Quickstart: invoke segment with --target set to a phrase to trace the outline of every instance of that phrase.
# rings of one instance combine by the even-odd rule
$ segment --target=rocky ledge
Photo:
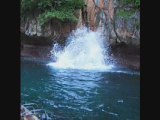
[[[140,57],[139,48],[131,47],[129,47],[124,44],[119,44],[121,45],[116,45],[115,47],[115,45],[111,47],[110,55],[114,60],[117,64],[118,65],[122,66],[123,67],[138,71],[140,70]],[[51,53],[50,51],[52,50],[52,46],[39,46],[27,45],[23,45],[22,49],[21,50],[21,57],[26,58],[31,60],[48,61],[53,61],[53,58],[51,57]]]
[[[51,52],[52,48],[51,46],[42,46],[28,45],[25,45],[21,46],[21,54],[20,52],[21,57],[28,59],[34,60],[47,61],[51,61],[52,60],[50,50]]]
[[[122,44],[115,45],[111,47],[111,54],[110,54],[114,60],[115,60],[117,64],[127,68],[129,68],[133,70],[140,71],[140,47],[134,46],[129,46],[127,45],[122,43]]]

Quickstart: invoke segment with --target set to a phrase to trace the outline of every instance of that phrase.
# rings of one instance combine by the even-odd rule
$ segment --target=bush
[[[74,15],[74,11],[81,8],[85,5],[84,0],[21,0],[21,18],[24,18],[27,13],[32,13],[37,10],[41,12],[38,18],[40,21],[41,25],[43,25],[53,19],[57,19],[63,22],[63,21],[67,21],[76,22],[77,20],[76,16]]]
[[[131,4],[133,4],[138,10],[140,7],[140,0],[122,0],[122,3],[126,5]]]
[[[122,18],[127,19],[131,18],[135,13],[135,11],[131,11],[119,10],[117,14],[118,16]]]
[[[72,11],[63,11],[65,10],[58,11],[54,10],[52,11],[47,11],[42,14],[40,14],[39,18],[38,18],[40,22],[40,23],[42,26],[49,21],[53,19],[57,19],[63,22],[66,21],[76,22],[78,19],[73,15]]]

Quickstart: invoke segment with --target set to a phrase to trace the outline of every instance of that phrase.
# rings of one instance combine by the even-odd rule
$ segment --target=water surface
[[[50,66],[47,66],[46,63],[37,62],[33,61],[21,60],[21,103],[36,103],[39,107],[44,109],[53,114],[55,120],[140,120],[140,78],[139,74],[134,73],[131,71],[118,70],[106,71],[98,71],[66,69],[56,69]]]

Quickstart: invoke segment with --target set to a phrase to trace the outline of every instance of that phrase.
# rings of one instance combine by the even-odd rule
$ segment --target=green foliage
[[[140,8],[140,0],[135,0],[135,2],[134,3],[137,8]]]
[[[117,14],[118,16],[122,18],[127,19],[131,18],[135,13],[138,9],[139,11],[140,5],[140,0],[121,0],[122,3],[120,3],[126,6],[131,5],[133,6],[133,9],[128,10],[124,10],[123,8],[123,10],[119,10]]]
[[[134,0],[122,0],[123,3],[127,4],[131,4]]]
[[[61,21],[70,21],[74,22],[78,20],[77,19],[75,15],[74,16],[74,11],[83,7],[85,3],[84,4],[84,0],[21,0],[21,15],[22,19],[24,17],[26,13],[32,13],[36,10],[40,11],[41,13],[38,18],[39,18],[41,25],[42,25],[53,19],[57,19]]]
[[[69,6],[73,9],[78,9],[82,8],[85,4],[84,5],[84,0],[64,0],[67,1],[62,3],[66,6]]]
[[[47,9],[51,9],[52,7],[52,3],[53,5],[52,1],[54,0],[39,0],[39,2],[37,4],[38,9],[45,9],[43,10]]]
[[[35,1],[31,0],[21,0],[21,14],[23,14],[33,10],[36,8],[37,2],[36,0]]]
[[[127,19],[131,18],[135,13],[135,11],[129,11],[121,10],[119,11],[118,11],[117,15],[122,18]]]
[[[65,10],[59,11],[54,10],[52,11],[47,11],[40,15],[39,18],[40,23],[42,26],[49,21],[53,19],[57,19],[63,22],[69,20],[67,21],[76,22],[77,20],[77,18],[73,15],[72,11],[63,11]]]
[[[140,0],[122,0],[122,3],[126,5],[131,4],[132,4],[137,8],[139,9],[140,7]]]

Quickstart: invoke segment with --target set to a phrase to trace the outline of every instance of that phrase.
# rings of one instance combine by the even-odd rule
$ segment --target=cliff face
[[[119,2],[116,0],[115,0],[114,5],[113,3],[115,9],[115,13],[112,25],[113,27],[111,31],[110,30],[111,38],[110,40],[114,40],[115,41],[117,39],[117,42],[123,42],[130,45],[139,46],[140,44],[140,11],[135,9],[132,4],[127,4],[129,5],[124,6]],[[116,31],[117,36],[114,34]],[[115,32],[113,32],[114,30],[115,28]],[[118,39],[116,38],[118,37]]]
[[[88,19],[90,29],[94,31],[98,28],[103,30],[104,34],[105,36],[106,34],[106,39],[111,47],[109,50],[110,57],[114,59],[118,66],[119,65],[126,66],[126,67],[138,70],[140,69],[140,57],[139,53],[140,45],[140,12],[138,8],[136,8],[134,3],[136,0],[86,0],[87,7]],[[125,3],[126,1],[128,2],[129,1],[129,3]]]
[[[123,0],[86,0],[88,15],[88,17],[89,25],[92,30],[96,30],[98,27],[102,27],[103,26],[106,31],[105,32],[106,36],[107,34],[107,39],[111,45],[113,45],[117,43],[125,43],[128,45],[139,46],[140,44],[140,12],[133,4],[133,3],[126,4],[125,5]]]
[[[128,4],[124,4],[123,1],[125,0],[85,0],[86,8],[80,9],[82,10],[77,10],[75,14],[79,19],[78,23],[65,22],[61,22],[57,20],[56,19],[52,20],[43,27],[41,27],[40,23],[37,18],[38,18],[39,14],[38,12],[34,12],[31,14],[27,15],[25,20],[21,20],[21,37],[22,43],[32,44],[39,45],[50,45],[55,42],[64,43],[67,37],[72,30],[85,24],[88,24],[91,30],[95,30],[99,27],[102,27],[109,43],[112,45],[114,45],[118,43],[126,43],[127,45],[140,46],[140,11],[134,7],[133,3]]]
[[[32,14],[27,15],[25,20],[21,20],[21,25],[20,29],[21,33],[21,37],[22,43],[37,45],[50,45],[54,42],[58,42],[63,44],[64,40],[66,40],[67,37],[72,30],[75,29],[76,25],[75,23],[65,22],[61,22],[55,19],[46,24],[42,27],[38,19],[38,13],[35,12]]]
[[[75,14],[78,19],[78,23],[64,22],[60,22],[59,20],[53,19],[46,24],[42,27],[39,22],[37,18],[38,18],[39,14],[38,12],[33,12],[27,15],[25,20],[21,19],[21,39],[22,43],[21,50],[21,55],[24,56],[34,58],[42,58],[46,60],[50,58],[50,50],[53,48],[49,46],[47,50],[46,45],[51,45],[55,42],[59,42],[59,43],[63,44],[70,33],[74,29],[83,25],[90,27],[90,29],[94,31],[98,28],[102,29],[106,37],[106,41],[108,41],[112,49],[109,49],[109,53],[111,57],[116,59],[118,64],[136,69],[138,70],[140,67],[140,57],[139,53],[140,43],[140,12],[136,7],[135,9],[133,3],[124,5],[123,0],[85,0],[86,6],[81,9],[76,11]],[[43,47],[39,49],[37,45],[43,45]],[[25,45],[29,43],[31,45]],[[127,47],[130,46],[132,47]]]

